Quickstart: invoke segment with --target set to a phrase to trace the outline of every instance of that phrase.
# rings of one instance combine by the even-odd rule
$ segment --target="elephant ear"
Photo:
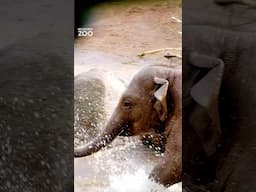
[[[192,113],[191,119],[195,119],[190,122],[200,139],[207,155],[212,155],[216,151],[217,147],[221,134],[220,121],[219,117],[218,104],[218,99],[223,75],[224,71],[224,64],[222,60],[204,55],[193,54],[190,61],[192,65],[202,68],[209,68],[210,70],[203,78],[192,87],[191,91],[191,95],[198,105],[195,109],[193,115]]]
[[[154,81],[155,83],[161,85],[161,87],[154,92],[154,96],[156,99],[156,104],[155,102],[154,107],[158,114],[161,121],[165,121],[165,120],[167,116],[168,111],[167,110],[167,102],[166,100],[168,89],[169,84],[168,80],[156,77],[155,76]]]

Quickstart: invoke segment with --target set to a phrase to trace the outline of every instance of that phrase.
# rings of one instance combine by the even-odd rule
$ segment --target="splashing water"
[[[105,182],[101,181],[101,186],[95,186],[87,187],[93,183],[88,184],[87,182],[82,183],[82,178],[81,177],[79,185],[75,184],[75,192],[82,192],[86,191],[91,192],[182,192],[182,184],[180,183],[175,184],[168,188],[165,188],[164,186],[147,179],[147,175],[143,169],[139,169],[135,174],[128,173],[120,175],[111,175],[110,177],[109,184]],[[76,183],[78,180],[77,178]]]
[[[181,192],[181,185],[180,183],[172,186],[168,189],[166,188],[162,185],[156,183],[146,178],[149,176],[146,173],[143,169],[139,169],[135,174],[129,174],[129,173],[121,175],[116,176],[110,176],[110,185],[109,189],[106,190],[106,192],[143,192]]]
[[[118,144],[119,141],[115,141],[115,147],[105,150],[99,152],[91,156],[85,157],[80,159],[76,159],[75,164],[75,192],[146,192],[181,192],[181,184],[170,186],[172,187],[168,189],[163,186],[156,183],[148,179],[148,176],[156,163],[162,158],[160,156],[156,157],[152,151],[139,144],[135,141],[129,141],[129,140],[122,144]]]
[[[75,192],[91,191],[96,192],[132,192],[164,192],[182,192],[182,184],[180,183],[175,184],[168,188],[165,188],[164,186],[147,179],[147,175],[144,170],[140,169],[139,171],[134,174],[126,173],[128,174],[116,175],[111,175],[109,180],[110,184],[109,186],[106,182],[101,182],[101,186],[93,187],[89,187],[90,184],[89,184],[80,178],[80,181],[76,178],[76,183],[80,182],[79,183],[80,184],[75,184]]]

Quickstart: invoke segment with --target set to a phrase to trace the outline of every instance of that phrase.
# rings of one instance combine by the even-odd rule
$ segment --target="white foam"
[[[148,179],[147,180],[148,176],[143,169],[139,169],[135,174],[126,173],[128,174],[116,175],[110,176],[110,187],[105,191],[108,192],[143,192],[181,192],[182,190],[181,183],[176,184],[167,189],[164,186],[154,182]]]

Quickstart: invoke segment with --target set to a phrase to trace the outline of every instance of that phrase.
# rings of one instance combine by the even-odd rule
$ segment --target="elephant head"
[[[181,107],[176,107],[181,105],[181,91],[177,91],[177,89],[181,89],[181,85],[177,86],[175,82],[176,77],[182,73],[178,70],[169,68],[170,67],[158,66],[147,66],[138,72],[134,77],[120,99],[118,104],[100,136],[96,137],[91,143],[75,149],[75,157],[86,156],[98,151],[110,143],[119,135],[125,136],[138,135],[150,132],[163,132],[164,130],[166,121],[171,114],[178,113],[181,115]]]

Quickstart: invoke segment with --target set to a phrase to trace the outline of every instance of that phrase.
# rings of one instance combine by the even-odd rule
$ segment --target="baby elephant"
[[[106,126],[103,130],[100,136],[94,139],[92,143],[75,149],[75,157],[87,156],[98,151],[113,141],[118,135],[127,136],[141,135],[150,133],[155,134],[155,133],[164,135],[166,139],[165,143],[164,161],[159,163],[153,170],[149,177],[155,181],[167,186],[168,186],[181,181],[181,177],[182,135],[182,125],[181,92],[182,88],[181,69],[176,69],[161,65],[152,65],[145,67],[136,74],[120,99],[119,102]]]

